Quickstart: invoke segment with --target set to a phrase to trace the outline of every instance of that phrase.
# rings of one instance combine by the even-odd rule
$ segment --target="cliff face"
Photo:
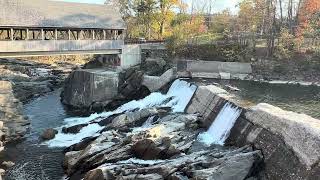
[[[12,84],[8,81],[0,81],[0,125],[1,123],[0,129],[1,141],[9,141],[18,139],[22,137],[27,131],[28,126],[27,126],[29,123],[27,119],[23,116],[22,107],[22,103],[17,99],[15,97],[13,93]]]
[[[268,104],[259,104],[248,109],[243,109],[242,113],[231,130],[230,135],[226,142],[227,145],[242,146],[252,144],[254,149],[261,150],[264,157],[264,162],[260,169],[258,176],[263,179],[317,179],[320,174],[320,168],[319,164],[320,158],[320,121],[309,116],[286,111]],[[224,103],[231,102],[235,105],[240,103],[234,101],[229,93],[215,86],[203,86],[198,88],[196,93],[187,109],[188,113],[199,113],[203,117],[201,123],[203,127],[208,128],[214,120]]]

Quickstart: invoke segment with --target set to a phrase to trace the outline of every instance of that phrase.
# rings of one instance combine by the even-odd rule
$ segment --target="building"
[[[114,7],[106,5],[101,5],[55,1],[41,0],[0,0],[0,56],[31,55],[73,54],[89,53],[96,54],[121,54],[121,48],[124,43],[124,38],[126,26],[119,13]]]

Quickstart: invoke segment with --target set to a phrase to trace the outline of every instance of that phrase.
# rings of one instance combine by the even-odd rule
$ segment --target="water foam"
[[[210,128],[206,132],[199,134],[198,139],[201,142],[209,146],[210,145],[215,144],[224,145],[225,140],[227,139],[230,133],[231,129],[240,115],[242,111],[243,110],[236,107],[229,103],[226,103],[222,109],[220,111],[218,115],[211,125]]]
[[[91,122],[97,122],[112,115],[130,111],[138,109],[140,110],[145,108],[154,107],[171,107],[172,112],[184,112],[186,107],[188,104],[197,88],[197,86],[184,81],[178,79],[173,83],[166,94],[162,94],[158,92],[152,93],[148,96],[140,100],[134,100],[127,103],[121,106],[114,111],[93,114],[88,117],[78,117],[68,118],[64,120],[65,124],[64,127],[69,127],[74,125],[87,123]],[[54,139],[53,139],[45,143],[50,147],[65,147],[80,142],[84,138],[99,135],[98,132],[104,128],[95,123],[85,126],[78,134],[65,134],[61,132],[62,127],[58,128],[59,132]]]

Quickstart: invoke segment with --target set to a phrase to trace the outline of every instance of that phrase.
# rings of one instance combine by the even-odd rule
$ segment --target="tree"
[[[210,32],[215,33],[222,33],[226,30],[232,31],[231,30],[233,25],[232,24],[233,18],[229,9],[225,9],[227,10],[224,10],[220,13],[213,16],[210,28]]]
[[[299,17],[299,28],[306,34],[313,34],[317,36],[318,35],[319,37],[320,25],[320,1],[318,0],[304,0],[300,10]]]
[[[170,24],[173,19],[175,12],[174,14],[173,8],[178,7],[183,5],[181,1],[179,0],[159,0],[159,12],[157,17],[156,15],[156,19],[158,23],[159,27],[159,37],[161,40],[164,36],[166,25],[170,25]]]

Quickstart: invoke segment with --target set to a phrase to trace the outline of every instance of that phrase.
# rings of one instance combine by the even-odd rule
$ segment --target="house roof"
[[[103,5],[79,3],[64,2],[60,1],[38,0],[0,0],[0,5],[1,9],[0,14],[0,27],[36,27],[49,28],[53,27],[58,28],[88,28],[111,29],[125,29],[126,27],[120,13],[116,10],[117,8],[107,5]]]

